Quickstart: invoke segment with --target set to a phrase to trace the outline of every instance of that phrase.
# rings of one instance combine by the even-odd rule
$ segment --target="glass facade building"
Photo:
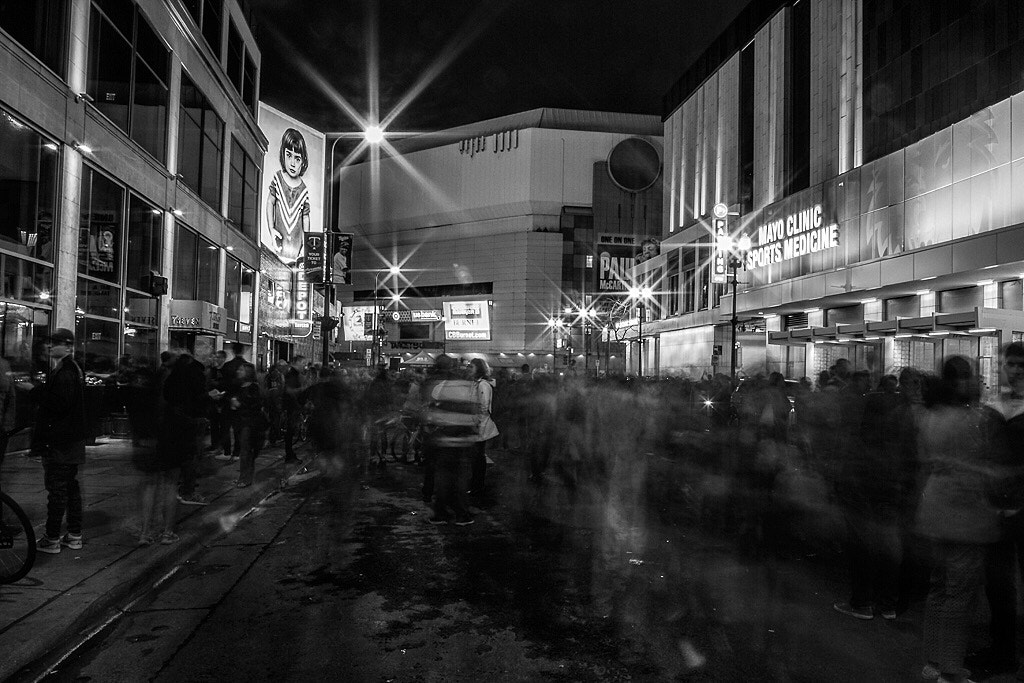
[[[181,1],[133,0],[49,0],[0,8],[0,170],[0,352],[17,372],[41,371],[40,343],[46,332],[60,326],[76,331],[76,354],[93,381],[104,382],[124,356],[151,361],[170,344],[189,348],[201,356],[232,339],[252,344],[259,261],[254,224],[265,141],[256,121],[260,54],[245,12],[234,0]],[[212,307],[211,319],[224,323],[189,325],[192,317],[178,314],[201,305]]]
[[[946,355],[959,352],[976,359],[989,388],[996,386],[993,359],[1000,344],[1019,337],[1024,329],[1019,293],[1024,265],[1024,197],[1013,189],[1024,182],[1024,92],[1019,64],[1024,52],[1024,8],[1014,1],[935,3],[912,0],[805,0],[801,2],[752,3],[665,97],[666,226],[661,256],[636,268],[634,277],[658,283],[651,323],[645,325],[645,366],[665,375],[730,372],[729,353],[715,354],[732,343],[730,277],[715,285],[710,308],[690,307],[689,263],[711,265],[716,255],[710,210],[719,202],[729,207],[728,235],[752,240],[737,276],[737,372],[750,374],[780,371],[792,378],[812,377],[842,357],[877,376],[911,366],[930,371]]]

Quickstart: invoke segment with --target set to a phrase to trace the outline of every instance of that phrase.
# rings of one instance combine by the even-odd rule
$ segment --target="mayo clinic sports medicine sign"
[[[840,228],[837,223],[825,224],[823,209],[820,203],[767,222],[757,228],[757,243],[747,255],[747,268],[752,269],[779,263],[805,255],[812,254],[838,247],[840,243]]]
[[[489,314],[490,301],[447,301],[442,303],[445,321],[445,339],[451,341],[490,341],[491,337]]]

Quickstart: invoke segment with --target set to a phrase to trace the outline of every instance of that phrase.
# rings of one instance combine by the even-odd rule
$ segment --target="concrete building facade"
[[[404,359],[420,351],[446,352],[463,357],[482,355],[498,365],[595,372],[621,362],[620,345],[601,335],[599,318],[580,318],[581,304],[593,307],[613,294],[602,295],[598,285],[598,231],[622,235],[631,260],[641,241],[661,232],[661,182],[641,191],[626,191],[606,181],[609,153],[622,141],[639,138],[655,152],[660,172],[660,124],[658,117],[544,109],[499,118],[396,143],[399,154],[351,166],[339,173],[339,231],[354,234],[353,285],[342,292],[349,316],[377,305],[385,310],[378,337],[384,358]],[[468,315],[486,317],[490,324],[464,335],[453,324],[453,304]],[[347,340],[354,350],[370,350],[372,335],[358,332]],[[402,271],[396,275],[388,272],[393,265]]]

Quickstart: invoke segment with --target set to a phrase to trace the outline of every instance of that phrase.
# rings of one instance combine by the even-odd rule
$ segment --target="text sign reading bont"
[[[487,341],[491,340],[489,315],[490,301],[465,301],[443,302],[443,306],[445,322],[445,340],[453,340]]]
[[[822,205],[817,204],[812,207],[804,209],[766,223],[758,228],[757,246],[750,251],[747,258],[747,268],[759,268],[802,256],[834,248],[839,246],[839,224],[824,225]]]

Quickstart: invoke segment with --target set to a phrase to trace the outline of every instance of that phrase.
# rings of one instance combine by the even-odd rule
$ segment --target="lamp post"
[[[741,265],[745,265],[746,257],[751,247],[751,238],[747,235],[742,235],[737,240],[726,234],[718,240],[718,249],[729,252],[729,259],[730,279],[732,291],[732,313],[730,322],[731,332],[731,351],[730,358],[731,380],[735,384],[737,372],[737,361],[738,353],[736,336],[738,323],[737,308],[737,285],[738,281],[737,270]]]
[[[376,368],[379,362],[379,349],[378,345],[380,320],[379,319],[379,298],[378,294],[379,286],[379,277],[383,274],[388,274],[394,276],[401,274],[401,269],[397,266],[392,266],[388,268],[379,270],[375,274],[373,296],[374,303],[373,316],[373,340],[372,363],[372,367]],[[397,293],[393,298],[397,296]]]
[[[643,340],[642,326],[646,310],[646,299],[650,297],[653,292],[651,288],[646,285],[641,287],[631,287],[629,290],[629,297],[637,303],[639,312],[638,325],[638,341],[639,345],[638,362],[638,378],[643,378],[644,339]]]
[[[551,330],[552,338],[552,374],[556,373],[557,347],[557,340],[559,332],[564,322],[559,318],[553,316],[548,319],[547,324]]]

